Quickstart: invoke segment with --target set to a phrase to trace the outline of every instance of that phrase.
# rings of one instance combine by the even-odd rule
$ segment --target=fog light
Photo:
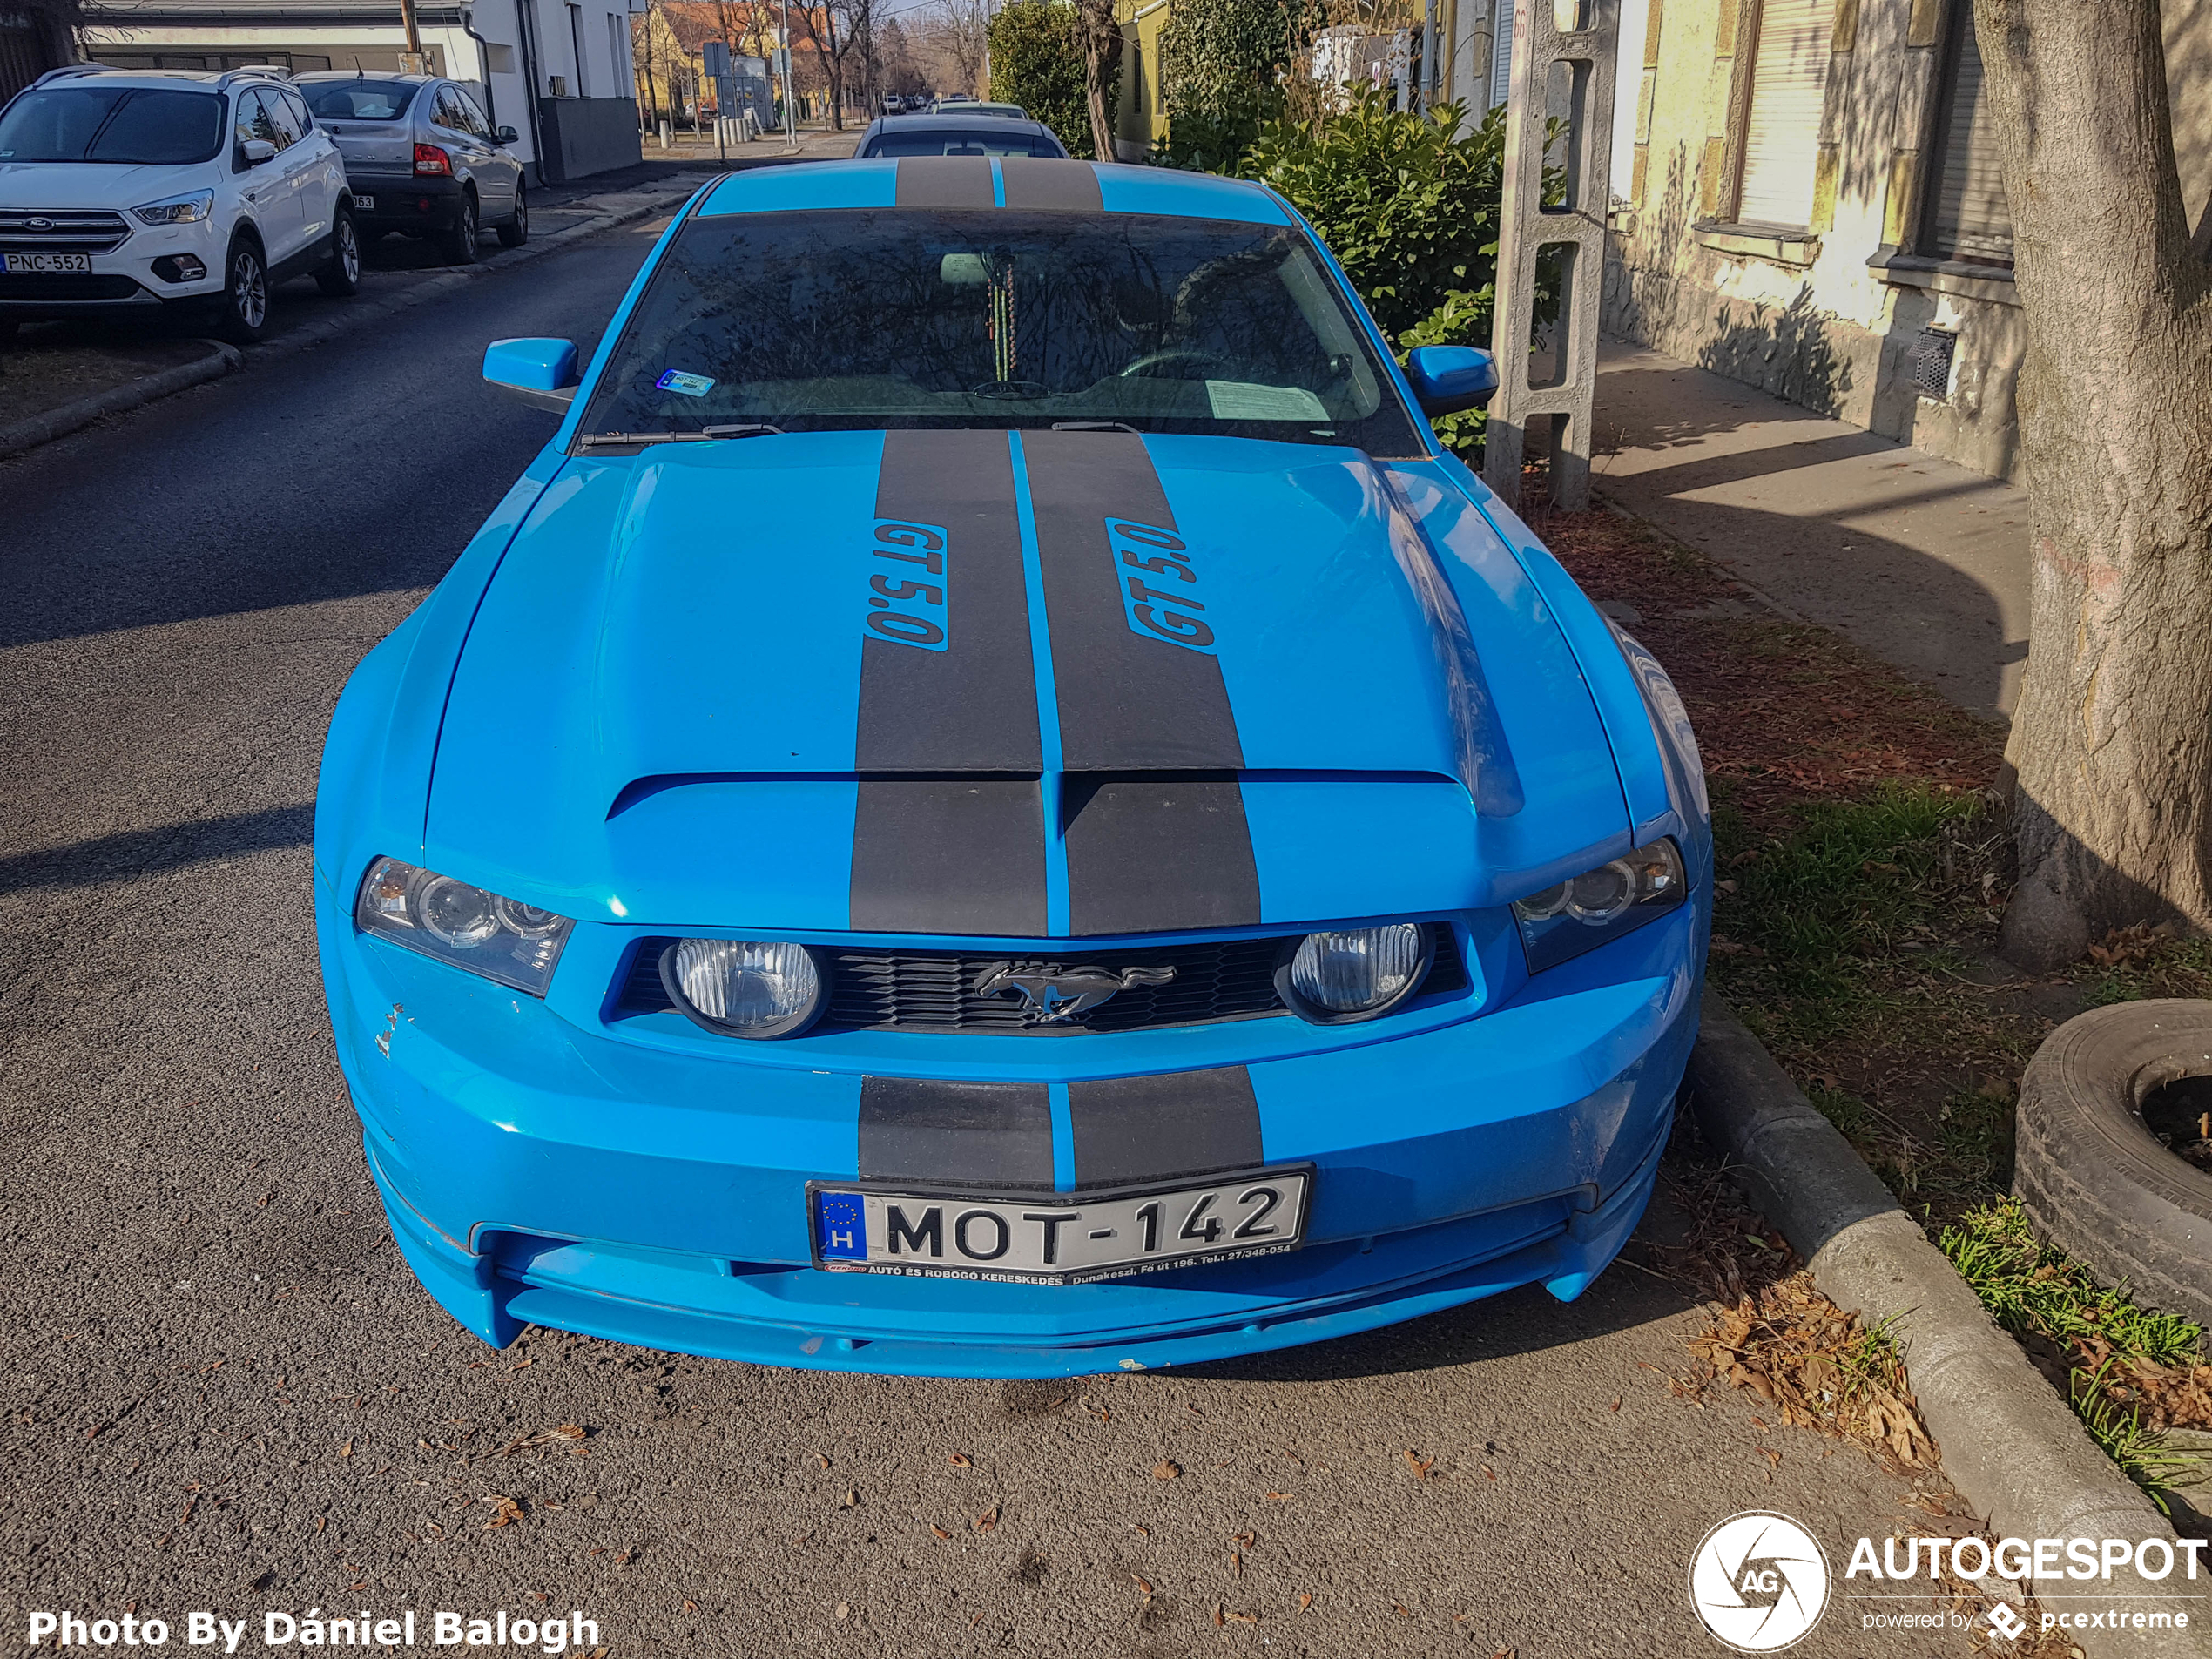
[[[664,949],[659,967],[664,988],[678,1008],[705,1028],[725,1034],[759,1038],[796,1035],[813,1023],[824,1007],[826,983],[811,952],[794,942],[694,939],[683,939]]]
[[[1277,989],[1291,1010],[1312,1023],[1333,1023],[1377,1017],[1407,999],[1427,972],[1433,954],[1431,929],[1410,923],[1307,934],[1278,962]]]
[[[206,276],[207,271],[202,260],[196,256],[187,253],[164,256],[153,261],[152,267],[155,274],[165,281],[172,283],[199,280]]]

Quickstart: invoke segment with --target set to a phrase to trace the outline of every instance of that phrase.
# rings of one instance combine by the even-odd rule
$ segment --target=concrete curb
[[[0,428],[0,459],[12,456],[75,431],[110,414],[129,410],[231,373],[243,365],[242,354],[231,345],[210,340],[203,342],[208,349],[203,357],[56,408]]]
[[[446,271],[379,303],[353,307],[251,349],[251,356],[227,344],[209,340],[208,357],[114,388],[0,429],[0,459],[13,456],[76,431],[108,415],[133,409],[250,365],[268,362],[331,340],[448,293],[473,280],[497,273],[583,239],[650,217],[688,199],[688,189],[625,206],[469,266]]]
[[[1753,1204],[1791,1240],[1828,1297],[1872,1323],[1889,1321],[1925,1423],[1939,1446],[1944,1472],[2000,1537],[2175,1540],[2171,1524],[2091,1440],[2068,1408],[1839,1132],[1810,1104],[1720,995],[1708,988],[1689,1071],[1695,1109],[1706,1137],[1727,1154]],[[2071,1581],[2060,1574],[2035,1585],[2046,1611],[2145,1610],[2176,1597],[2202,1594],[2207,1580],[2188,1584],[2180,1566],[2162,1584],[2116,1567],[2110,1581]],[[2191,1601],[2188,1631],[2067,1630],[2090,1659],[2121,1655],[2212,1656],[2212,1615]]]

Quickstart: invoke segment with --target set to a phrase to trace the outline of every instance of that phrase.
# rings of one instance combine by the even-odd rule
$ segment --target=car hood
[[[569,461],[531,510],[489,584],[456,669],[435,760],[424,851],[433,867],[580,915],[651,924],[1017,936],[1129,934],[1462,909],[1569,873],[1628,826],[1611,750],[1574,655],[1529,577],[1462,489],[1341,448],[1093,432],[792,434]]]
[[[0,162],[0,209],[111,209],[121,211],[210,187],[218,181],[213,163],[198,166],[114,165],[51,162]]]

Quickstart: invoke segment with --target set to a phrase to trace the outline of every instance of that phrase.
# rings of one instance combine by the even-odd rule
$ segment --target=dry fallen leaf
[[[1300,1593],[1297,1598],[1297,1609],[1301,1614],[1311,1612],[1316,1597],[1311,1593]]]
[[[496,1506],[496,1513],[493,1518],[483,1524],[484,1530],[500,1527],[524,1520],[523,1511],[513,1498],[500,1494],[487,1494],[482,1501]]]
[[[1142,1594],[1148,1601],[1152,1598],[1155,1593],[1154,1585],[1140,1575],[1132,1573],[1131,1577],[1138,1587]]]
[[[1395,1612],[1401,1617],[1412,1617],[1411,1612],[1403,1604],[1393,1604]]]
[[[694,1600],[687,1598],[682,1603],[685,1611],[693,1613],[698,1612],[698,1605]]]
[[[317,1518],[314,1530],[319,1534],[325,1530],[327,1524],[327,1516]]]
[[[816,1453],[816,1460],[819,1471],[827,1471],[832,1466],[831,1460],[825,1454]]]
[[[1163,1460],[1153,1467],[1152,1474],[1155,1478],[1162,1480],[1173,1480],[1183,1473],[1181,1467],[1172,1460]]]
[[[1616,1397],[1609,1408],[1611,1412],[1617,1413],[1621,1409],[1624,1397]]]
[[[1426,1481],[1430,1477],[1430,1472],[1436,1459],[1433,1457],[1425,1461],[1420,1459],[1414,1451],[1408,1449],[1403,1454],[1406,1461],[1418,1481]]]
[[[1224,1607],[1218,1603],[1211,1615],[1211,1622],[1217,1628],[1222,1628],[1225,1625]]]
[[[1248,1550],[1255,1546],[1257,1540],[1257,1532],[1248,1531],[1231,1534],[1232,1542],[1241,1548]]]
[[[1231,1569],[1232,1576],[1241,1578],[1243,1572],[1243,1560],[1241,1552],[1232,1550],[1231,1557]]]
[[[1246,1623],[1257,1623],[1258,1615],[1233,1612],[1229,1612],[1226,1616],[1231,1621]]]
[[[860,1501],[856,1488],[851,1488],[840,1501],[840,1507],[852,1508],[859,1507]]]
[[[850,1602],[840,1602],[834,1609],[836,1618],[840,1621],[847,1620],[851,1613]]]
[[[995,1505],[989,1509],[975,1518],[972,1525],[975,1530],[987,1532],[995,1529],[1000,1518],[1001,1506]]]
[[[341,1458],[349,1458],[353,1455],[354,1448],[354,1442],[350,1439],[343,1442],[340,1449],[340,1454]]]
[[[1497,1479],[1494,1469],[1489,1466],[1484,1465],[1484,1473],[1487,1478],[1494,1483]]]
[[[949,1531],[938,1525],[933,1523],[929,1528],[939,1540],[948,1540],[951,1536]]]
[[[1284,1492],[1271,1491],[1264,1494],[1264,1498],[1268,1501],[1291,1501],[1293,1494]]]
[[[949,1461],[952,1467],[959,1468],[972,1467],[972,1459],[965,1453],[954,1453],[949,1455]]]

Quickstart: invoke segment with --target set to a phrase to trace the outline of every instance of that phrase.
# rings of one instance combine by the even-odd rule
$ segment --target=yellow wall
[[[1167,0],[1118,0],[1116,14],[1122,37],[1121,77],[1116,113],[1116,159],[1140,160],[1148,156],[1154,142],[1166,138],[1170,122],[1160,108],[1157,73],[1160,39],[1170,14]]]

